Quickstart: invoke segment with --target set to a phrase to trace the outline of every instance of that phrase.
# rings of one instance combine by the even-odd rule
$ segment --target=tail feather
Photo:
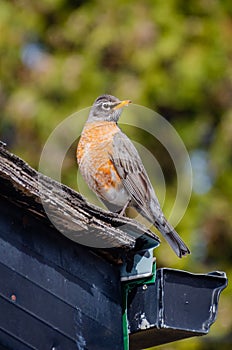
[[[164,217],[164,222],[161,223],[156,220],[154,224],[157,229],[159,230],[171,247],[178,257],[182,258],[182,257],[187,255],[190,254],[190,251],[186,245],[178,234],[173,227],[169,224],[165,218]]]
[[[190,254],[190,251],[186,245],[180,237],[175,230],[164,233],[162,233],[164,237],[171,247],[178,257],[182,258],[182,257],[187,255]]]
[[[133,202],[132,206],[145,217],[149,221],[153,223],[153,224],[159,231],[164,237],[171,247],[177,256],[181,258],[186,255],[190,254],[190,251],[179,235],[167,220],[164,216],[159,206],[158,202],[155,202],[153,206],[152,210],[149,208],[141,208],[137,203]]]

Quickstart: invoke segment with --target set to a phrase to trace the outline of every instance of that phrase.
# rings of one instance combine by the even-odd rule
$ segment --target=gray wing
[[[147,174],[140,157],[135,147],[128,137],[124,133],[120,131],[114,135],[113,144],[112,154],[110,154],[111,159],[126,189],[129,193],[135,202],[151,221],[155,220],[150,208],[151,202],[157,206],[157,211],[160,212],[161,210],[157,199]]]
[[[126,189],[135,203],[134,207],[140,211],[146,218],[152,222],[163,235],[179,258],[190,253],[188,248],[171,225],[167,221],[164,216],[161,209],[154,191],[149,180],[148,176],[136,149],[128,137],[120,131],[114,136],[112,154],[110,154],[112,161]]]

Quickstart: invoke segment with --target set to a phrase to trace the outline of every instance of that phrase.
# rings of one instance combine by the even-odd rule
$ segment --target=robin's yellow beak
[[[127,105],[131,103],[131,101],[129,100],[125,100],[120,102],[118,102],[120,103],[116,105],[113,109],[114,110],[116,110],[126,106],[129,106]]]

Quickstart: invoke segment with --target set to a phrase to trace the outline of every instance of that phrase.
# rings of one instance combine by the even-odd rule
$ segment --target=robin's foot
[[[117,212],[119,216],[125,216],[125,212],[130,202],[130,200],[128,200],[122,209],[123,210],[121,210]]]

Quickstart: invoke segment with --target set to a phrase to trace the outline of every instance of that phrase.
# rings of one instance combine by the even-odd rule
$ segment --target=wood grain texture
[[[124,251],[140,249],[150,240],[160,241],[158,237],[144,226],[134,220],[119,216],[118,214],[105,211],[87,202],[80,194],[68,187],[36,171],[21,159],[12,153],[8,152],[4,143],[0,143],[0,195],[8,200],[21,207],[25,208],[36,216],[50,225],[55,221],[57,229],[77,243],[85,244],[89,240],[91,245],[95,247],[105,247],[105,253],[108,258],[113,258],[113,251],[109,253],[109,247],[113,247],[120,250]],[[49,213],[49,219],[46,213],[47,210]]]

